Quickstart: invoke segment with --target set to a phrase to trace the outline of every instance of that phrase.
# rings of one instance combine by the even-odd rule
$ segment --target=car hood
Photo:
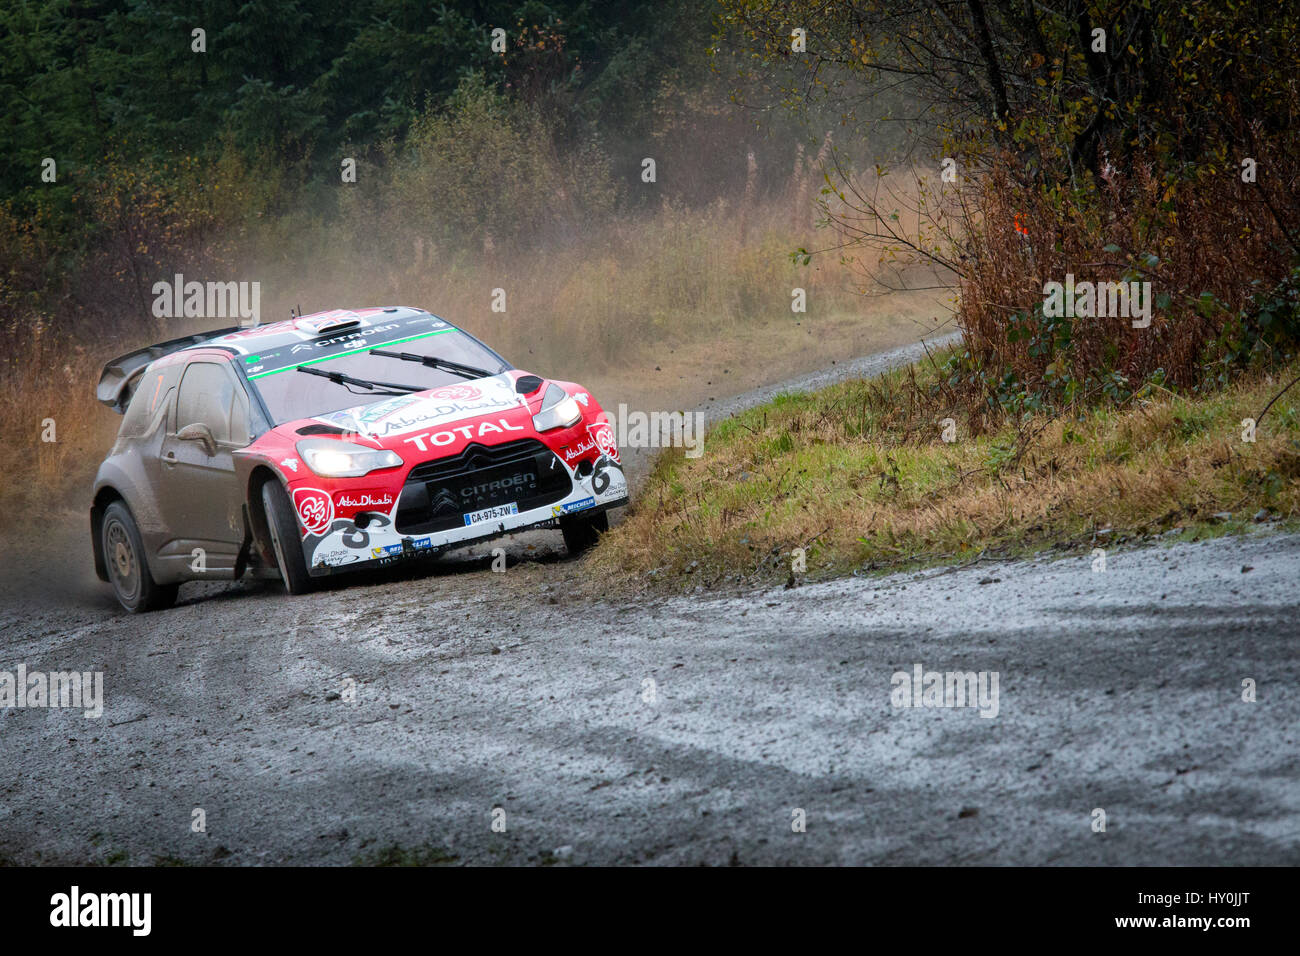
[[[522,426],[532,433],[532,417],[540,408],[547,382],[527,396],[518,394],[515,382],[526,373],[513,370],[496,375],[452,384],[355,406],[278,426],[275,430],[291,440],[307,437],[338,437],[376,447],[397,450],[408,448],[417,436],[446,431],[472,423],[480,425],[485,434],[469,433],[467,437],[483,438],[487,444],[494,443],[493,432],[500,438]],[[499,418],[504,424],[492,424]]]

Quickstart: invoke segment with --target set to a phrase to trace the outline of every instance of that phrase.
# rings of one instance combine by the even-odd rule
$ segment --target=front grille
[[[571,491],[571,482],[567,470],[553,452],[536,439],[522,439],[493,446],[471,444],[459,454],[414,466],[409,474],[401,495],[396,522],[397,531],[404,534],[420,534],[464,526],[464,513],[517,501],[520,512],[558,501]]]

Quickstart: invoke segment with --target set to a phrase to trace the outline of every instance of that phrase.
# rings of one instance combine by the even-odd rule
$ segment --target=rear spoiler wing
[[[103,369],[96,391],[97,400],[119,414],[123,414],[130,397],[133,383],[148,365],[157,359],[185,348],[201,344],[216,337],[240,331],[240,325],[230,328],[200,333],[171,340],[128,353],[109,362]]]

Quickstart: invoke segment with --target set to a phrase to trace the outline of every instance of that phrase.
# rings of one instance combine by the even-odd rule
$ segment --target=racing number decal
[[[597,495],[601,495],[608,489],[610,482],[610,478],[607,471],[610,466],[610,461],[606,456],[602,455],[598,460],[594,468],[592,478],[592,486],[593,492]]]

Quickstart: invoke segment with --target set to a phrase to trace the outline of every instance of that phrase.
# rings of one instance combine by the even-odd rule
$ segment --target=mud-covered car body
[[[111,502],[122,500],[137,528],[143,564],[157,585],[262,572],[288,577],[282,560],[277,571],[276,538],[259,490],[268,482],[278,482],[292,508],[305,569],[313,577],[422,556],[531,527],[561,527],[627,502],[627,488],[611,426],[596,399],[577,384],[551,381],[520,371],[473,337],[428,312],[407,307],[319,313],[251,329],[238,329],[167,343],[124,356],[106,367],[97,393],[101,401],[125,413],[119,436],[95,479],[92,519],[97,573],[108,581],[123,544],[105,543],[101,525]]]

